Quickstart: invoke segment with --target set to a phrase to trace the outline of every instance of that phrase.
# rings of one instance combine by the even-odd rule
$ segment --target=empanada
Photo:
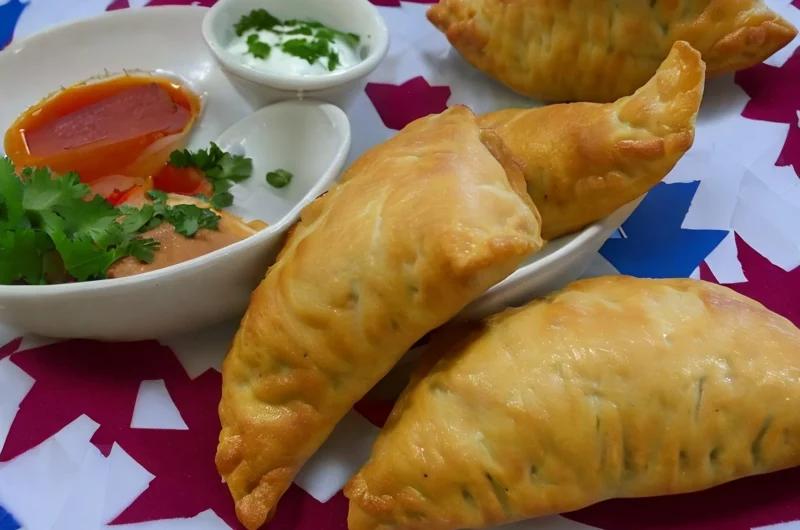
[[[800,330],[787,320],[727,288],[697,280],[651,280],[622,277],[607,277],[575,282],[562,291],[491,318],[470,334],[458,329],[436,336],[429,349],[436,356],[403,394],[373,448],[371,459],[344,490],[350,499],[349,530],[444,530],[479,527],[573,510],[613,497],[655,496],[699,490],[742,477],[800,465]]]
[[[273,267],[254,294],[223,366],[223,392],[219,410],[222,425],[216,463],[235,500],[237,516],[247,528],[256,529],[267,521],[297,472],[355,402],[375,384],[417,340],[449,319],[480,294],[515,270],[525,256],[541,248],[539,216],[525,191],[523,175],[494,133],[480,130],[470,109],[459,106],[412,123],[392,139],[367,152],[352,165],[336,187],[306,208]]]
[[[766,6],[762,0],[442,0],[428,10],[428,19],[445,33],[450,42],[468,62],[521,94],[547,101],[581,101],[610,102],[634,92],[652,76],[675,42],[686,41],[701,52],[708,67],[708,75],[713,76],[746,68],[758,64],[789,43],[798,33],[793,26]]]
[[[577,230],[608,215],[646,192],[664,178],[693,143],[696,117],[704,89],[704,66],[699,53],[684,42],[677,42],[668,57],[650,81],[634,93],[611,104],[583,103],[561,104],[532,109],[511,109],[490,113],[479,118],[479,125],[495,129],[522,165],[529,193],[542,216],[542,234],[545,239],[552,239]]]

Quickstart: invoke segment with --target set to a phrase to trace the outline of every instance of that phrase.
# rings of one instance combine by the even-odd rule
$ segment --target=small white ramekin
[[[372,73],[387,53],[389,45],[389,33],[386,25],[376,8],[367,0],[219,0],[206,14],[202,27],[203,37],[211,52],[225,72],[229,74],[237,87],[248,92],[250,99],[254,98],[262,105],[288,99],[309,98],[325,101],[345,109],[365,87],[368,75]],[[304,76],[266,72],[244,64],[240,57],[227,51],[227,46],[235,36],[234,25],[244,15],[257,8],[265,9],[280,19],[308,19],[315,20],[335,29],[358,34],[366,51],[362,61],[348,69],[324,75]]]

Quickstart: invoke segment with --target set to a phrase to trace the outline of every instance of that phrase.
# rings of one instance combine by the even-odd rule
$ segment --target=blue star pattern
[[[11,42],[16,25],[22,12],[27,5],[20,2],[20,0],[11,0],[7,3],[0,6],[0,51]]]
[[[0,506],[0,530],[17,530],[21,527],[13,517]]]
[[[623,224],[620,237],[608,239],[599,252],[607,260],[622,274],[643,277],[661,278],[688,277],[727,235],[727,231],[682,229],[681,225],[698,187],[699,182],[668,184],[662,183],[653,188],[627,221]]]

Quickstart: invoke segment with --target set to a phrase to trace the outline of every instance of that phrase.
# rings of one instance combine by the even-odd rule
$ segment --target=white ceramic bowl
[[[255,174],[234,192],[234,196],[269,195],[269,199],[257,201],[264,207],[258,216],[271,226],[243,241],[194,260],[141,275],[111,280],[47,286],[0,286],[0,320],[22,331],[46,336],[128,340],[152,338],[198,329],[213,323],[240,316],[248,302],[251,291],[258,284],[279,249],[287,229],[297,220],[301,208],[327,189],[335,180],[348,155],[350,143],[350,125],[344,112],[328,103],[291,101],[273,105],[257,112],[234,87],[209,55],[198,32],[205,8],[162,7],[137,10],[122,10],[48,30],[12,44],[0,54],[0,93],[4,99],[0,111],[0,127],[5,128],[24,110],[50,92],[109,70],[113,72],[128,68],[146,70],[164,69],[186,80],[194,90],[205,94],[206,106],[190,140],[190,148],[205,147],[218,136],[222,147],[241,149],[254,159]],[[281,190],[267,190],[263,171],[280,167],[295,173],[291,185]],[[53,54],[53,50],[70,47],[70,54]],[[222,132],[249,115],[233,131]],[[241,127],[248,127],[247,138],[242,140]]]
[[[368,75],[374,71],[389,49],[389,31],[377,9],[366,0],[219,0],[208,12],[202,26],[203,36],[210,50],[224,70],[236,77],[238,85],[263,104],[280,100],[308,97],[330,102],[345,109],[361,93],[366,85]],[[348,69],[324,75],[310,76],[285,75],[258,70],[243,63],[240,57],[229,53],[226,48],[235,35],[234,25],[242,16],[257,8],[265,9],[280,19],[312,19],[339,30],[358,34],[366,51],[361,62]]]

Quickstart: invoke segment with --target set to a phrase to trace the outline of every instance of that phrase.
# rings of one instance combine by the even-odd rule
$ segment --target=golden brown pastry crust
[[[608,498],[664,495],[699,490],[741,477],[800,465],[800,329],[761,305],[726,288],[696,280],[646,280],[619,276],[574,282],[564,290],[489,319],[470,335],[460,328],[436,336],[429,349],[433,355],[401,397],[373,449],[372,458],[344,489],[350,499],[349,530],[445,530],[482,527],[525,518],[574,510]]]
[[[645,193],[664,178],[693,143],[696,117],[703,94],[705,69],[699,53],[684,42],[677,42],[653,78],[635,93],[610,104],[584,103],[560,104],[532,109],[509,109],[487,114],[479,118],[479,125],[495,129],[522,165],[529,193],[542,216],[542,236],[549,240],[578,230],[609,215],[622,206]]]
[[[746,68],[758,64],[789,43],[797,35],[797,29],[758,0],[441,0],[427,11],[429,20],[445,34],[453,46],[473,65],[519,93],[547,101],[581,101],[610,102],[632,93],[652,76],[675,42],[686,41],[701,52],[708,66],[708,75],[713,76]]]
[[[453,316],[474,298],[515,270],[524,257],[542,246],[538,213],[524,190],[524,179],[499,139],[490,131],[482,133],[473,114],[464,107],[455,107],[443,113],[418,120],[390,140],[359,157],[334,188],[306,208],[276,262],[254,294],[223,366],[223,392],[219,410],[222,426],[216,462],[235,499],[237,515],[245,526],[254,530],[270,518],[277,503],[299,469],[327,437],[337,422],[395,363],[415,341]]]

